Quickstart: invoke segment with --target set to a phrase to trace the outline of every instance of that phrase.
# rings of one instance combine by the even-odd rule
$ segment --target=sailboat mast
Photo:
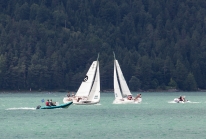
[[[98,55],[97,60],[98,62],[99,56],[99,52]]]
[[[114,51],[113,50],[114,60],[116,60]]]

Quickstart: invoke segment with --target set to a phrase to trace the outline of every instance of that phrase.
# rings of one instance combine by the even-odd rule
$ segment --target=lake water
[[[189,139],[206,139],[206,92],[174,92],[170,93],[150,92],[142,92],[142,104],[112,104],[114,97],[113,93],[101,93],[101,101],[99,105],[72,105],[67,109],[37,110],[35,109],[37,105],[45,105],[40,101],[43,99],[52,99],[61,103],[63,98],[66,94],[57,92],[50,93],[42,92],[42,93],[35,92],[31,93],[0,93],[0,138],[3,139],[91,139],[135,139],[139,138],[146,139],[180,139],[184,138]],[[181,95],[185,95],[187,99],[191,101],[191,103],[178,104],[170,102],[175,98]],[[135,95],[138,93],[132,93]]]

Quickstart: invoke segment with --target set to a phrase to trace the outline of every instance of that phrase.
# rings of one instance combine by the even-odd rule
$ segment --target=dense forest
[[[200,0],[116,0],[10,0],[0,0],[0,90],[28,90],[31,88],[35,90],[53,90],[57,89],[72,90],[76,91],[81,83],[92,61],[96,60],[99,52],[101,84],[101,90],[113,89],[113,51],[115,52],[116,58],[119,62],[126,80],[131,90],[133,91],[155,89],[153,90],[173,88],[186,91],[193,91],[201,89],[206,89],[206,34],[206,1]]]

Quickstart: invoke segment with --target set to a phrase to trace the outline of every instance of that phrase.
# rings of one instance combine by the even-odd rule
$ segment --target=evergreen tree
[[[197,89],[196,82],[193,74],[191,73],[189,73],[185,81],[185,89],[188,91],[196,91]]]
[[[131,91],[138,91],[140,89],[141,83],[139,79],[134,76],[133,75],[129,82],[129,87]]]

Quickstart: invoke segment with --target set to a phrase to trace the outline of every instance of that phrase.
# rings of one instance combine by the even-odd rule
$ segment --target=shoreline
[[[64,94],[69,93],[67,92],[74,93],[72,92],[76,93],[76,91],[70,91],[54,90],[46,91],[48,90],[43,91],[35,90],[32,91],[28,90],[18,90],[20,91],[14,90],[0,90],[0,93],[6,93],[4,94],[11,93],[34,93],[34,92],[37,93],[66,93]],[[162,90],[160,90],[156,89],[158,90],[148,89],[150,90],[145,90],[131,91],[132,92],[162,92],[160,93],[164,92],[166,93],[181,92],[206,92],[206,90],[203,90],[199,89],[196,91],[186,91],[174,89]],[[109,90],[105,90],[99,91],[102,93],[114,93],[114,90],[110,89]]]

